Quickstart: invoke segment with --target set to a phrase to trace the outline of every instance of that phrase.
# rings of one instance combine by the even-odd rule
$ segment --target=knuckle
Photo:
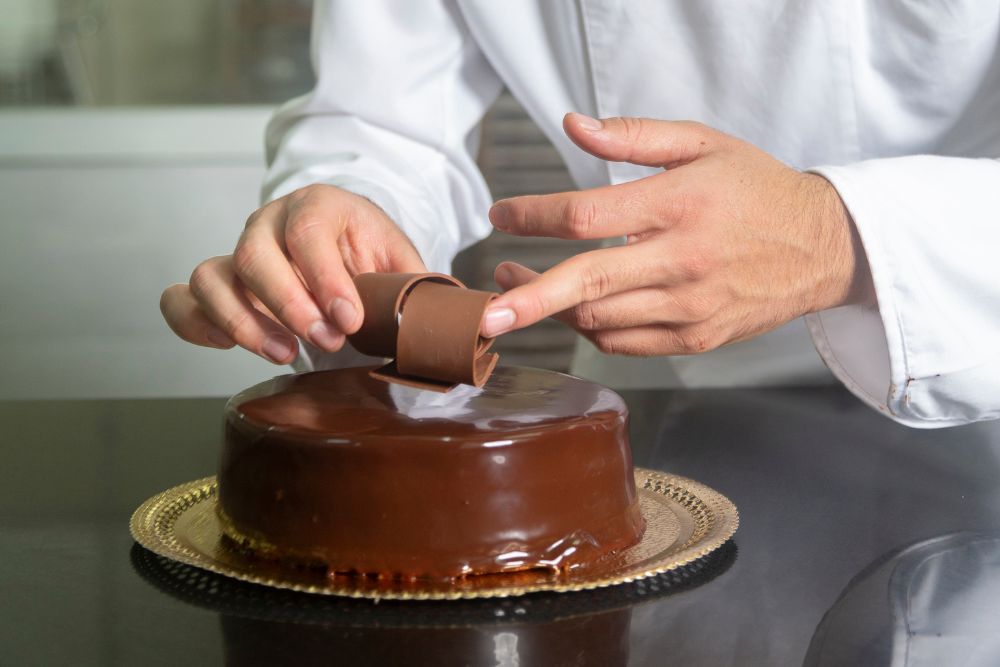
[[[683,354],[700,354],[716,348],[720,345],[709,332],[699,326],[678,331],[676,335],[678,346]]]
[[[285,235],[286,243],[291,246],[307,243],[310,238],[314,236],[328,224],[327,218],[313,213],[307,213],[294,216],[288,222],[286,226]]]
[[[583,303],[573,308],[571,315],[575,328],[585,331],[593,331],[600,328],[599,323],[601,319],[599,315],[597,307],[591,303]]]
[[[645,124],[643,119],[635,117],[626,117],[620,119],[623,134],[626,141],[633,142],[640,142],[645,130]]]
[[[261,217],[262,213],[262,209],[257,209],[248,216],[245,222],[244,230],[248,229],[258,221]]]
[[[606,269],[599,265],[594,265],[586,269],[582,276],[582,282],[580,286],[581,294],[583,302],[595,301],[602,298],[610,293],[613,286],[613,282],[612,278]]]
[[[715,132],[711,127],[701,122],[692,120],[683,121],[683,127],[692,138],[698,143],[703,146],[707,145],[708,141],[714,136]]]
[[[286,195],[287,199],[290,204],[299,204],[312,198],[324,191],[325,186],[313,183],[299,188]]]
[[[595,346],[603,353],[614,356],[648,356],[654,353],[649,346],[649,341],[643,342],[636,340],[634,336],[630,337],[623,335],[616,331],[608,330],[593,333],[590,337]]]
[[[709,319],[715,314],[715,310],[710,302],[704,299],[698,298],[687,298],[679,304],[684,321],[694,323],[702,323]]]
[[[234,251],[233,258],[233,263],[236,273],[241,277],[253,276],[259,271],[259,267],[265,255],[265,250],[263,244],[251,238],[244,236],[240,241]]]
[[[202,262],[195,267],[189,279],[189,284],[191,291],[197,298],[201,299],[210,294],[216,281],[217,273],[215,267],[215,263],[214,258]],[[164,292],[163,299],[169,298],[167,293],[170,288]]]
[[[680,223],[692,221],[698,219],[706,203],[700,192],[694,191],[690,188],[679,189],[671,196],[667,200],[668,207],[667,214],[667,218]]]
[[[705,136],[712,131],[710,127],[704,123],[694,120],[687,120],[682,123],[689,131],[691,133],[698,136]]]
[[[589,238],[593,232],[597,221],[597,205],[590,198],[572,199],[563,209],[563,224],[569,236],[576,238]]]
[[[535,292],[526,296],[521,309],[527,316],[530,321],[537,321],[552,313],[549,299],[543,294],[539,292]]]
[[[628,117],[622,118],[623,138],[625,142],[629,147],[629,151],[628,160],[633,160],[639,147],[643,145],[646,140],[647,128],[647,124],[642,118]]]
[[[267,219],[271,216],[278,210],[282,208],[287,200],[287,196],[267,203],[253,211],[247,218],[244,227],[244,232],[249,229],[255,226],[266,223]]]
[[[696,249],[685,254],[679,263],[680,274],[682,279],[688,282],[699,282],[704,280],[712,274],[716,264],[715,258],[710,252],[703,249]]]
[[[246,311],[242,311],[232,314],[225,318],[222,324],[222,330],[235,341],[245,340],[248,339],[253,320],[250,312]]]
[[[593,333],[591,339],[595,346],[602,352],[609,355],[614,355],[623,354],[620,336],[613,332],[607,331]]]
[[[281,321],[289,325],[298,320],[298,316],[304,309],[304,304],[298,295],[291,293],[280,294],[274,307],[270,308],[273,314]],[[297,333],[304,334],[304,330]],[[296,329],[303,328],[304,327],[295,327]]]

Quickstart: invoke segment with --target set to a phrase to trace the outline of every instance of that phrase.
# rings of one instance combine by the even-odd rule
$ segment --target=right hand
[[[272,202],[252,213],[232,255],[208,258],[196,267],[188,284],[173,284],[163,292],[159,306],[169,326],[180,338],[197,345],[225,349],[238,345],[276,364],[289,364],[298,354],[297,336],[330,353],[342,348],[346,335],[357,331],[363,320],[362,306],[351,276],[367,272],[426,272],[422,259],[408,238],[382,210],[366,199],[330,185],[310,185]]]

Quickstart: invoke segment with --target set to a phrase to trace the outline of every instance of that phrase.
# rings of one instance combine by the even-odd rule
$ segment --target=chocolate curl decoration
[[[460,383],[482,387],[495,367],[500,355],[487,352],[494,341],[480,336],[480,325],[488,303],[499,295],[494,293],[467,289],[461,282],[450,276],[435,273],[413,274],[365,273],[353,278],[364,308],[364,320],[360,330],[348,338],[354,348],[367,355],[395,358],[388,365],[370,372],[373,378],[446,393]]]

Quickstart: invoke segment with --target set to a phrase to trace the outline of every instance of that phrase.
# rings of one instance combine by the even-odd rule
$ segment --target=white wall
[[[0,399],[18,398],[225,395],[288,369],[270,365],[241,350],[222,351],[197,348],[177,340],[163,322],[158,309],[159,293],[171,282],[185,282],[196,263],[206,257],[230,252],[249,212],[255,209],[263,171],[262,138],[270,107],[207,107],[186,109],[38,110],[0,112]]]

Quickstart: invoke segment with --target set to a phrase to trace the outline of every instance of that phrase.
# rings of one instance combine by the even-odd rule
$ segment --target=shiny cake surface
[[[333,571],[412,577],[448,577],[532,568],[577,568],[638,541],[642,530],[627,438],[627,411],[620,397],[609,389],[566,375],[537,369],[500,367],[481,390],[463,384],[445,395],[371,379],[365,367],[278,377],[235,396],[226,407],[226,435],[219,472],[220,507],[236,534],[274,549],[278,554],[325,563]]]

